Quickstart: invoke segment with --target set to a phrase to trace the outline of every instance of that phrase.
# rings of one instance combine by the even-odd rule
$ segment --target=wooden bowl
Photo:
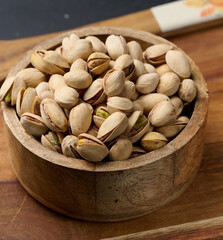
[[[36,199],[48,207],[60,213],[79,219],[94,221],[117,221],[135,218],[156,210],[179,196],[191,183],[200,165],[203,149],[204,131],[208,106],[208,92],[205,80],[194,62],[190,59],[192,67],[192,76],[198,88],[198,92],[192,116],[187,126],[180,134],[165,146],[159,149],[141,156],[124,161],[116,162],[93,163],[82,160],[70,158],[47,149],[32,137],[26,133],[21,125],[14,109],[2,103],[2,107],[5,125],[5,133],[12,165],[17,176],[23,187]],[[103,40],[110,34],[122,35],[128,40],[138,40],[144,49],[152,44],[167,43],[175,45],[164,39],[147,32],[118,27],[91,27],[65,33],[44,42],[27,53],[23,58],[10,72],[8,77],[15,75],[16,73],[30,65],[30,56],[35,49],[53,49],[61,43],[62,39],[73,32],[82,37],[94,35]]]

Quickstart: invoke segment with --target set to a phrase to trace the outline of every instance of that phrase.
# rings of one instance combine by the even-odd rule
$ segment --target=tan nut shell
[[[80,58],[76,60],[72,63],[70,70],[70,72],[71,72],[77,69],[79,70],[83,70],[87,72],[88,72],[88,69],[87,62]]]
[[[120,97],[124,97],[129,99],[133,101],[137,99],[138,97],[138,92],[136,91],[136,87],[134,83],[131,81],[125,81],[124,87],[122,91],[119,95]]]
[[[109,153],[109,157],[111,161],[121,161],[125,160],[129,158],[132,152],[132,148],[133,148],[132,144],[130,140],[124,138],[120,138],[111,148]]]
[[[143,114],[143,107],[140,101],[136,100],[134,101],[133,102],[133,112],[138,111],[140,111],[141,115]]]
[[[143,94],[147,94],[153,92],[156,88],[159,82],[159,77],[157,73],[146,73],[148,74],[144,74],[139,77],[136,82],[136,88],[139,93]]]
[[[141,140],[141,144],[144,150],[148,151],[152,151],[157,149],[167,144],[168,140],[167,141],[166,137],[161,134],[157,132],[150,132],[146,134],[145,134],[143,138]]]
[[[182,52],[175,50],[169,50],[166,55],[166,62],[171,69],[178,75],[182,78],[189,78],[191,74],[191,68],[190,63],[185,54]]]
[[[60,88],[64,86],[67,86],[64,80],[63,76],[62,76],[58,74],[54,74],[50,77],[49,82],[49,89],[53,92],[58,88]]]
[[[51,132],[52,136],[53,137],[57,139],[58,137],[59,143],[60,144],[56,145],[53,146],[47,137],[46,137],[49,133],[45,135],[42,135],[41,138],[41,144],[45,147],[53,151],[60,153],[62,153],[61,146],[61,144],[63,136],[60,135],[60,133]]]
[[[159,66],[156,68],[156,71],[160,77],[165,73],[169,72],[173,72],[171,68],[170,70],[170,68],[167,64],[163,64]]]
[[[127,114],[131,113],[133,109],[133,105],[132,101],[127,98],[115,96],[116,97],[110,97],[107,101],[107,107],[110,114],[114,113],[119,111],[124,113]]]
[[[178,96],[184,101],[189,103],[193,101],[196,96],[197,90],[196,86],[194,81],[190,79],[185,79],[181,82],[178,92]]]
[[[148,74],[149,73],[157,73],[156,68],[152,65],[148,63],[144,63],[145,68]]]
[[[40,106],[41,116],[46,126],[53,131],[58,132],[63,132],[67,131],[68,123],[67,124],[67,119],[63,111],[57,103],[52,99],[47,99],[47,98],[42,101]]]
[[[73,46],[75,42],[75,41],[81,39],[75,34],[71,34],[70,36],[63,39],[62,43],[62,47],[63,51],[62,51],[64,56],[65,56],[66,59],[67,57],[67,56],[70,50]]]
[[[21,106],[23,98],[24,93],[26,89],[25,88],[21,88],[18,93],[16,103],[16,111],[19,117],[21,117]]]
[[[87,40],[91,42],[93,47],[93,52],[100,52],[105,54],[107,51],[105,44],[98,38],[94,36],[89,36],[85,38]]]
[[[83,89],[88,88],[91,84],[93,80],[90,74],[83,70],[77,70],[77,69],[67,73],[64,76],[65,83],[69,86],[74,88],[77,89]]]
[[[78,136],[79,140],[77,146],[77,150],[80,155],[85,159],[89,161],[96,162],[98,162],[102,160],[108,155],[109,151],[102,141],[93,136],[89,134],[81,134]]]
[[[174,107],[175,108],[176,116],[177,118],[181,113],[182,112],[184,105],[183,107],[183,103],[182,101],[179,97],[175,96],[174,96],[170,98],[170,101]]]
[[[134,158],[135,157],[141,156],[141,155],[146,153],[146,151],[142,148],[138,146],[133,146],[132,152],[130,158]]]
[[[93,109],[91,105],[87,103],[80,103],[80,104],[76,106],[70,111],[69,120],[71,130],[73,135],[77,136],[82,133],[86,133],[88,130],[90,126],[92,121],[92,117]]]
[[[180,85],[180,79],[177,74],[176,74],[172,72],[166,72],[168,73],[164,73],[160,78],[160,80],[156,90],[159,93],[161,93],[165,95],[170,96],[174,95],[178,90]]]
[[[20,105],[20,115],[22,115],[22,114],[27,112],[34,113],[34,102],[35,98],[37,95],[36,90],[33,88],[27,88],[24,92],[22,96],[22,98],[23,99],[20,99],[21,104]],[[16,96],[19,97],[22,95],[20,95]]]
[[[70,109],[76,105],[78,101],[79,96],[78,92],[74,89],[70,87],[66,86],[64,86],[64,87],[56,89],[55,93],[54,94],[54,98],[57,103],[63,108]]]
[[[48,131],[48,127],[44,124],[42,118],[40,116],[30,113],[23,113],[20,119],[20,121],[23,127],[26,131],[27,133],[33,135],[31,136],[35,136],[39,137],[43,134],[44,134]]]
[[[171,101],[163,101],[159,103],[149,112],[148,118],[150,122],[153,126],[159,127],[169,123],[169,122],[175,118],[176,114],[174,107],[170,102]]]
[[[122,91],[124,87],[125,83],[125,76],[124,72],[120,70],[116,70],[112,69],[113,70],[108,71],[104,77],[103,86],[104,90],[106,94],[106,95],[110,97],[119,95]]]
[[[14,106],[16,103],[18,93],[21,88],[26,88],[26,86],[25,82],[21,79],[17,77],[15,77],[14,82],[12,86],[11,97],[11,106]]]
[[[143,57],[142,49],[139,43],[135,41],[131,41],[127,43],[129,54],[132,58],[133,59],[139,59],[137,60],[142,61]]]
[[[98,133],[97,138],[104,142],[109,142],[111,141],[122,134],[126,129],[128,125],[128,119],[124,113],[119,112],[115,112],[106,119],[102,124],[98,131]]]
[[[79,158],[80,158],[80,157],[76,149],[78,142],[78,137],[71,135],[67,135],[62,141],[61,145],[62,151],[63,154],[68,157]]]
[[[9,92],[11,91],[15,78],[15,76],[11,77],[8,77],[3,83],[0,89],[0,101],[4,100],[4,99]]]
[[[88,67],[90,71],[93,75],[100,75],[102,73],[109,67],[110,57],[103,53],[98,52],[94,52],[88,57],[87,61]]]
[[[131,78],[132,81],[136,81],[140,76],[147,73],[145,66],[142,62],[136,59],[133,60],[135,68],[135,69],[133,74]]]
[[[90,125],[92,126],[88,129],[87,133],[95,137],[97,137],[98,132],[98,128],[94,125]]]
[[[50,91],[49,84],[48,82],[41,82],[36,88],[36,90],[38,97],[42,100],[46,98],[52,98],[53,100],[54,96],[54,95],[52,91]]]
[[[152,110],[155,105],[162,101],[169,101],[169,99],[166,95],[158,93],[152,93],[145,95],[141,96],[137,99],[138,100],[136,101],[142,105],[144,110],[144,114],[146,115]]]
[[[106,45],[109,56],[114,60],[115,60],[120,56],[128,53],[128,48],[124,37],[122,36],[111,35],[107,37],[105,44]]]

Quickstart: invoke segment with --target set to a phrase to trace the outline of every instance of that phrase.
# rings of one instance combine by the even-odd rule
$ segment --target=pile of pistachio
[[[62,40],[62,45],[55,50],[36,50],[31,57],[32,67],[22,70],[16,75],[6,79],[0,91],[0,99],[9,105],[16,106],[16,111],[25,130],[42,143],[46,147],[70,157],[80,158],[90,161],[97,162],[103,160],[119,161],[138,156],[161,147],[174,137],[187,125],[189,117],[181,115],[185,105],[191,103],[196,96],[197,88],[191,76],[191,66],[185,54],[168,44],[160,44],[149,46],[144,52],[138,42],[134,41],[126,42],[125,37],[112,35],[108,36],[105,43],[95,36],[89,36],[81,40],[76,34],[72,34]]]

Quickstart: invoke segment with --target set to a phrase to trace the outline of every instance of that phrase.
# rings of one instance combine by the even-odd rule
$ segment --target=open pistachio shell
[[[185,79],[181,82],[178,92],[178,96],[184,101],[189,103],[193,101],[196,96],[197,90],[196,86],[194,81],[190,79]]]
[[[21,106],[24,93],[26,89],[25,88],[21,88],[18,93],[16,103],[16,111],[19,117],[21,117]]]
[[[132,152],[132,144],[130,140],[125,138],[119,138],[116,143],[111,147],[109,154],[109,159],[112,161],[121,161],[125,160],[129,158]]]
[[[135,68],[135,69],[131,78],[131,80],[135,82],[140,76],[147,73],[145,66],[142,62],[136,59],[133,60]]]
[[[98,162],[102,160],[108,155],[109,151],[102,141],[93,136],[89,134],[81,134],[78,136],[79,140],[77,146],[77,150],[80,155],[86,160],[94,162]]]
[[[83,70],[87,72],[88,72],[88,69],[87,62],[80,58],[76,60],[72,63],[70,70],[70,72],[71,72],[77,69],[78,70]]]
[[[34,102],[35,98],[37,95],[36,90],[33,88],[27,88],[24,92],[22,96],[22,99],[19,100],[21,101],[20,108],[20,113],[21,115],[26,112],[34,113]]]
[[[69,117],[69,121],[71,130],[73,135],[77,136],[82,133],[86,133],[88,130],[90,126],[92,121],[92,117],[93,109],[91,105],[87,103],[81,103],[71,109]]]
[[[102,124],[105,120],[106,119],[109,117],[109,113],[107,107],[102,105],[102,106],[97,107],[95,110],[95,115],[93,115],[93,120],[95,124],[98,128],[100,128]]]
[[[23,113],[20,119],[20,121],[23,127],[26,131],[28,133],[32,135],[33,136],[35,136],[39,137],[44,134],[48,131],[48,127],[44,124],[43,120],[40,116],[30,113]]]
[[[119,112],[115,112],[106,119],[102,124],[98,131],[98,133],[97,138],[104,142],[109,142],[111,141],[122,134],[126,129],[128,125],[128,119],[124,113]]]
[[[127,98],[115,96],[116,97],[110,97],[107,101],[107,107],[110,114],[114,113],[115,112],[122,112],[126,114],[130,114],[131,113],[133,109],[133,105],[132,101]]]
[[[144,150],[149,151],[147,152],[155,150],[167,144],[168,141],[165,136],[157,132],[150,132],[146,134],[145,134],[143,138],[141,140],[141,144]]]
[[[142,148],[138,146],[133,146],[132,152],[129,158],[139,157],[140,156],[146,153],[146,151]]]
[[[98,132],[98,128],[94,125],[90,125],[92,126],[88,129],[87,133],[95,137],[97,137]]]
[[[103,53],[98,52],[94,52],[89,56],[87,61],[88,67],[90,71],[93,75],[100,75],[102,73],[109,67],[110,57]]]
[[[17,96],[20,89],[22,88],[26,88],[26,85],[24,81],[23,80],[23,79],[17,77],[16,76],[12,87],[11,94],[11,106],[14,106],[16,103]]]
[[[78,137],[71,135],[67,135],[63,140],[61,144],[62,150],[62,152],[65,156],[70,157],[76,158],[80,158],[80,157],[76,149],[78,142]]]
[[[147,94],[153,92],[156,88],[159,82],[159,77],[157,73],[146,73],[148,74],[144,74],[139,77],[136,82],[136,88],[139,93],[143,94]]]
[[[43,135],[41,137],[41,141],[42,145],[53,151],[60,153],[62,153],[61,144],[61,139],[58,135],[58,133],[52,132],[47,133],[49,134]]]
[[[105,44],[98,38],[94,36],[87,36],[85,39],[91,42],[93,47],[93,52],[100,52],[105,54],[107,51]]]
[[[184,105],[183,107],[183,103],[182,101],[179,97],[175,96],[172,96],[170,99],[170,101],[174,107],[176,113],[176,117],[178,117],[181,113],[183,109]]]
[[[53,131],[58,132],[66,132],[67,130],[68,125],[67,123],[67,119],[63,111],[59,105],[52,99],[47,99],[47,98],[42,101],[40,106],[41,116],[46,126]]]
[[[132,58],[132,59],[136,59],[140,61],[142,61],[143,57],[142,49],[139,43],[135,41],[131,41],[127,43],[129,54]]]
[[[125,81],[124,87],[122,91],[119,95],[121,97],[127,98],[133,101],[137,99],[138,97],[138,92],[136,91],[136,87],[134,83],[131,81]]]
[[[10,77],[6,79],[3,83],[0,89],[0,101],[5,101],[6,104],[10,105],[11,103],[11,94],[12,88],[15,78],[16,77]]]

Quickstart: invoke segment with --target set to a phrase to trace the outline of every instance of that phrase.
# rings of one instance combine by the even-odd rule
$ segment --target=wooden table
[[[80,221],[63,216],[52,211],[41,205],[30,196],[26,192],[19,183],[15,176],[11,167],[4,136],[2,121],[2,115],[0,127],[0,240],[24,240],[28,239],[55,240],[65,240],[72,239],[85,240],[110,238],[119,240],[126,239],[197,239],[223,239],[223,39],[223,26],[221,26],[197,32],[169,38],[173,42],[181,48],[197,63],[204,75],[207,81],[210,93],[210,98],[209,113],[206,132],[204,153],[201,167],[194,181],[189,189],[182,195],[179,198],[155,212],[134,220],[111,223],[99,223]],[[41,40],[45,39],[54,34],[25,39],[10,41],[0,41],[0,58],[1,68],[0,79],[4,78],[9,69],[18,59],[24,52]],[[138,28],[138,29],[155,31],[146,20],[148,11],[146,10],[139,13],[99,23],[98,25],[119,25]]]

